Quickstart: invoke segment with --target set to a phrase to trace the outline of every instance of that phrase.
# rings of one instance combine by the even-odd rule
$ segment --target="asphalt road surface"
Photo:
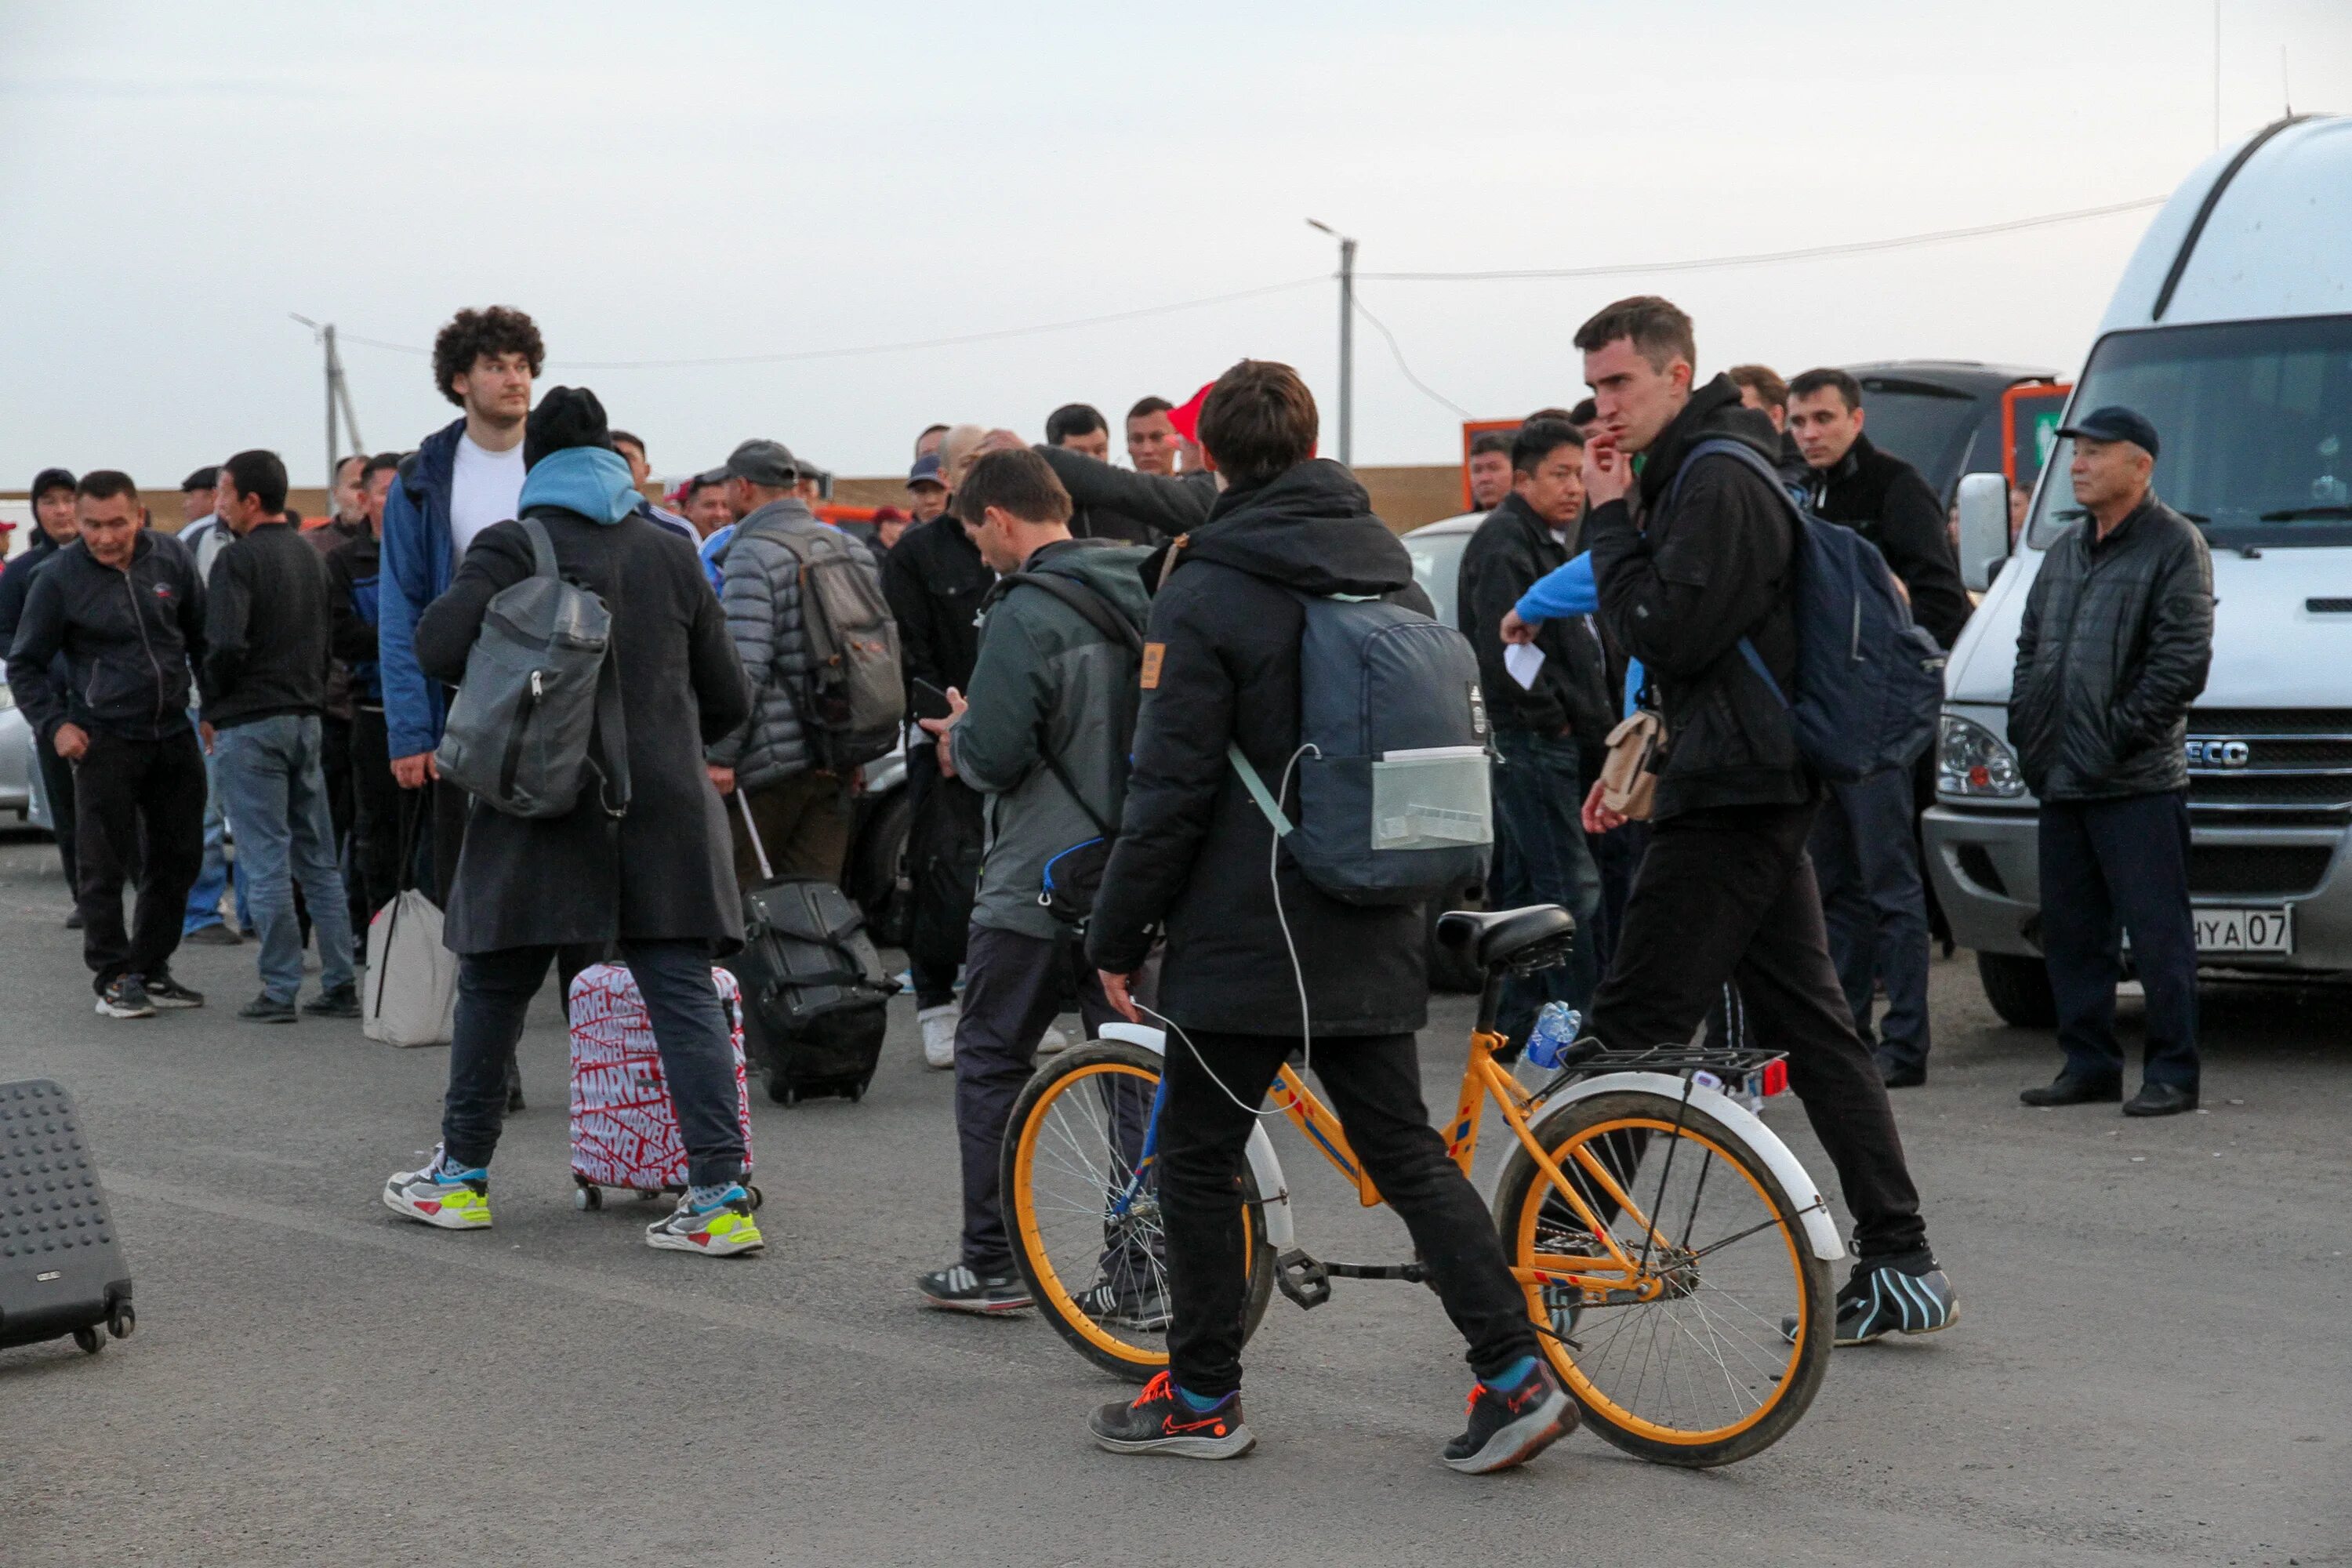
[[[1247,1357],[1255,1456],[1231,1465],[1105,1456],[1085,1439],[1089,1407],[1123,1393],[1028,1316],[990,1321],[923,1310],[913,1276],[953,1259],[958,1190],[949,1075],[924,1069],[907,1000],[866,1102],[754,1109],[766,1256],[726,1264],[649,1251],[638,1238],[651,1205],[575,1212],[567,1171],[564,1038],[549,987],[521,1047],[530,1109],[510,1122],[495,1170],[496,1229],[452,1236],[400,1221],[378,1202],[383,1177],[434,1142],[446,1053],[372,1046],[352,1024],[240,1025],[232,1012],[256,991],[253,948],[188,950],[176,969],[212,1005],[138,1023],[98,1019],[52,852],[23,837],[0,843],[0,1079],[54,1077],[78,1095],[136,1278],[140,1331],[89,1359],[64,1342],[0,1352],[0,1563],[358,1564],[1400,1563],[2149,1564],[2352,1562],[2352,1342],[2343,1109],[2352,1080],[2352,995],[2209,990],[2205,1115],[2126,1123],[2109,1107],[2028,1111],[2014,1092],[2053,1070],[2048,1039],[1997,1026],[1965,961],[1936,967],[1934,1077],[1896,1101],[1936,1242],[1963,1297],[1964,1321],[1942,1337],[1839,1352],[1808,1419],[1764,1456],[1708,1474],[1648,1467],[1580,1434],[1519,1472],[1470,1479],[1436,1463],[1471,1381],[1433,1296],[1409,1285],[1347,1281],[1312,1315],[1276,1299]],[[1284,1142],[1307,1245],[1327,1257],[1402,1257],[1402,1228],[1354,1205],[1325,1166]],[[1443,997],[1423,1042],[1430,1100],[1451,1104],[1470,1007]],[[1790,1100],[1767,1117],[1814,1171],[1828,1169]]]

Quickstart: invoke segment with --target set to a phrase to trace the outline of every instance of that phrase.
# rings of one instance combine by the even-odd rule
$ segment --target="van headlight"
[[[2014,799],[2027,793],[2015,754],[2004,742],[1985,726],[1948,712],[1939,716],[1937,786],[1940,795]]]

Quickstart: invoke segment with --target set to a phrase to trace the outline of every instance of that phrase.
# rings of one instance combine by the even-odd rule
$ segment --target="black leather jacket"
[[[2210,552],[2197,528],[2150,493],[2100,542],[2087,517],[2053,545],[2030,592],[2019,638],[2008,725],[2028,786],[2044,801],[2091,800],[2186,789],[2185,733],[2188,707],[2204,689],[2210,658],[2214,604]]]

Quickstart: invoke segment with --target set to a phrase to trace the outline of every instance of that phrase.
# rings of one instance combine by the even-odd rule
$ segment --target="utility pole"
[[[291,319],[311,329],[317,341],[322,344],[326,405],[326,486],[331,490],[336,466],[342,452],[341,429],[347,428],[352,451],[364,451],[364,443],[359,429],[337,343],[335,324],[320,323],[290,311]]]
[[[1341,465],[1352,467],[1353,297],[1353,275],[1358,241],[1311,217],[1306,221],[1312,227],[1339,240],[1339,353],[1338,456]]]

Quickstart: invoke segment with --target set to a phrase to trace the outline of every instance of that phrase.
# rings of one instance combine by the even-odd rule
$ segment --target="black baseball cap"
[[[2153,458],[2159,455],[2159,438],[2153,424],[2135,409],[2122,405],[2105,405],[2064,426],[2058,435],[2103,441],[2124,441],[2138,446]]]

